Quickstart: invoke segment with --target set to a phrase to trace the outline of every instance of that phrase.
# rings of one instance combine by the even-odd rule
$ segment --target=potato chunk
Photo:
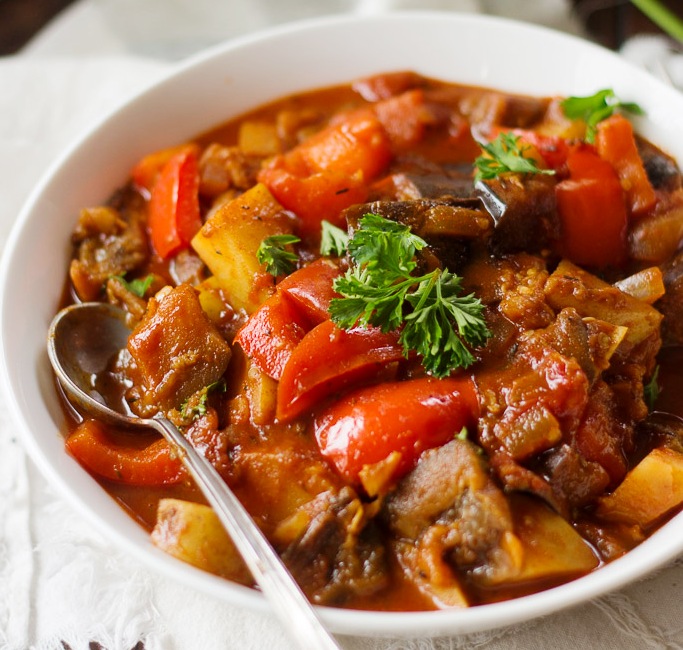
[[[164,289],[149,301],[147,312],[128,340],[128,349],[137,367],[137,379],[142,389],[140,398],[131,406],[140,414],[179,408],[182,402],[196,392],[221,378],[227,368],[231,355],[230,347],[207,317],[202,309],[196,291],[190,286],[185,284],[177,287]]]
[[[160,500],[157,515],[157,521],[151,536],[152,542],[165,552],[181,560],[206,571],[246,585],[251,585],[253,581],[239,554],[214,511],[209,506],[183,500],[166,498]]]
[[[655,448],[637,465],[629,473],[621,484],[609,495],[600,500],[597,509],[597,514],[607,520],[639,525],[642,528],[647,528],[673,509],[680,506],[683,501],[683,454],[668,448]]]
[[[193,248],[217,279],[235,310],[243,309],[249,314],[253,313],[257,308],[274,290],[274,279],[257,259],[256,254],[260,243],[268,236],[291,232],[291,226],[284,210],[263,184],[257,184],[240,196],[222,205],[212,214],[192,241]]]
[[[567,521],[539,500],[517,494],[511,500],[512,510],[515,523],[515,532],[521,543],[523,559],[519,573],[512,578],[511,582],[521,583],[534,580],[551,579],[584,574],[598,567],[598,558],[590,547]]]

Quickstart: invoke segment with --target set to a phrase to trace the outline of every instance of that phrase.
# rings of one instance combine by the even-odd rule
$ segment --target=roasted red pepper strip
[[[176,155],[188,151],[192,151],[198,154],[199,150],[198,146],[194,143],[188,143],[164,149],[148,154],[138,161],[131,171],[131,176],[134,183],[138,188],[151,192],[152,189],[163,168],[170,159]]]
[[[235,339],[249,357],[261,370],[274,379],[279,379],[290,356],[309,330],[319,323],[329,318],[329,303],[334,296],[333,281],[341,273],[338,267],[323,259],[319,259],[287,276],[277,285],[276,294],[265,301],[240,330]]]
[[[656,195],[648,177],[638,150],[631,123],[622,115],[616,114],[598,124],[595,143],[599,155],[614,167],[621,182],[626,195],[631,214],[637,217],[642,216],[652,210],[657,201]]]
[[[289,420],[312,408],[316,403],[350,385],[376,376],[391,362],[404,358],[403,346],[398,342],[399,334],[395,332],[384,333],[378,328],[359,327],[349,330],[342,330],[329,320],[318,325],[307,334],[293,351],[281,374],[277,396],[277,418],[282,421]]]
[[[454,379],[420,378],[406,381],[381,384],[361,389],[348,394],[323,412],[315,419],[315,434],[321,453],[348,482],[358,483],[360,471],[367,465],[373,465],[388,458],[393,451],[401,455],[393,476],[395,480],[413,468],[423,451],[447,443],[465,427],[474,426],[479,410],[476,390],[470,378]]]
[[[186,471],[170,445],[162,437],[143,449],[122,446],[112,442],[100,424],[93,420],[86,420],[66,439],[66,447],[79,463],[95,475],[117,482],[138,486],[158,486],[175,484],[187,477]]]
[[[329,309],[330,301],[335,297],[339,297],[333,289],[334,280],[341,274],[339,267],[325,259],[321,258],[285,277],[277,286],[278,292],[284,292],[300,312],[314,325],[330,318]]]
[[[283,370],[293,351],[303,338],[310,325],[283,293],[279,292],[266,300],[257,311],[253,313],[247,322],[239,331],[234,340],[244,351],[247,356],[266,374],[274,379],[279,380]]]
[[[566,160],[570,174],[568,179],[560,182],[556,188],[557,206],[561,224],[561,252],[574,263],[597,268],[620,265],[625,261],[627,253],[627,232],[628,216],[624,193],[618,177],[612,165],[601,158],[590,145],[583,145],[573,149]]]
[[[159,256],[165,259],[188,247],[192,239],[202,226],[199,207],[198,191],[199,185],[198,158],[195,150],[189,149],[172,156],[164,165],[153,186],[149,206],[149,216],[148,223],[152,245]]]
[[[355,203],[363,202],[367,196],[367,184],[388,166],[391,156],[391,149],[389,139],[380,122],[370,109],[360,109],[324,129],[285,154],[274,158],[259,174],[259,181],[264,183],[275,197],[285,208],[294,212],[300,219],[300,235],[314,239],[319,237],[321,220],[325,219],[338,225],[340,211]]]

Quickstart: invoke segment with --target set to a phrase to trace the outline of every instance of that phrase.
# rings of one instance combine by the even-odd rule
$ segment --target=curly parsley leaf
[[[266,266],[266,271],[273,276],[287,275],[293,271],[298,260],[297,255],[286,248],[286,246],[295,244],[301,242],[300,238],[294,235],[284,234],[270,236],[264,239],[260,244],[257,250],[256,255],[258,261]]]
[[[511,132],[502,132],[491,143],[479,143],[485,153],[477,158],[474,163],[476,169],[475,180],[488,180],[505,173],[555,174],[554,170],[539,168],[534,158],[526,157],[525,152],[531,148],[524,145],[520,138]]]
[[[325,220],[321,222],[322,228],[320,250],[321,255],[329,256],[333,255],[339,257],[343,256],[346,252],[349,241],[349,236],[347,232]]]
[[[113,276],[120,280],[127,290],[141,298],[143,298],[149,288],[154,280],[154,275],[150,274],[141,279],[126,280],[123,275]]]
[[[426,246],[426,242],[411,232],[408,227],[373,214],[367,214],[361,219],[358,229],[349,243],[348,250],[353,263],[344,275],[335,281],[335,290],[343,297],[332,299],[330,306],[331,319],[340,327],[347,329],[358,325],[379,327],[386,332],[400,329],[399,339],[407,356],[411,349],[421,355],[424,367],[435,377],[445,377],[456,368],[470,366],[475,360],[468,346],[482,346],[490,336],[483,315],[483,305],[473,294],[461,296],[461,279],[447,270],[436,269],[429,273],[419,276],[413,275],[417,265],[415,254]]]
[[[586,134],[585,138],[587,142],[593,143],[595,139],[596,129],[598,123],[608,118],[618,110],[622,110],[637,115],[643,115],[644,111],[638,104],[631,102],[622,102],[616,95],[612,89],[603,89],[590,96],[571,96],[564,100],[560,105],[565,116],[571,119],[582,120],[586,123]]]

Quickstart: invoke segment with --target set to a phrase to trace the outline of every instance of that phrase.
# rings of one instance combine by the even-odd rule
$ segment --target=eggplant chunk
[[[424,453],[415,469],[402,480],[384,504],[383,516],[398,541],[408,543],[406,548],[415,547],[417,551],[402,563],[419,568],[425,580],[435,586],[444,586],[443,560],[454,570],[466,572],[474,582],[484,585],[492,585],[507,581],[519,570],[519,543],[513,531],[513,523],[508,504],[501,490],[493,483],[475,446],[467,441],[455,439],[445,445]]]
[[[428,265],[438,264],[453,269],[460,267],[467,258],[468,243],[478,239],[485,239],[489,237],[492,229],[492,221],[477,198],[459,199],[448,196],[441,199],[419,199],[404,201],[378,201],[352,206],[345,211],[344,215],[351,230],[355,230],[361,218],[368,213],[376,214],[409,227],[412,232],[425,239],[429,246],[428,250],[421,251],[420,258]]]
[[[656,304],[659,311],[663,314],[664,318],[662,325],[662,335],[665,342],[669,344],[683,345],[683,250],[662,268],[664,286],[666,290],[664,295]]]
[[[475,193],[481,200],[496,224],[489,244],[494,253],[501,254],[522,251],[537,251],[548,245],[550,241],[556,240],[559,234],[559,224],[556,207],[555,191],[556,181],[553,177],[545,175],[511,175],[483,181],[478,181],[475,185]]]
[[[388,580],[385,550],[374,524],[368,517],[367,508],[350,487],[323,492],[300,509],[296,518],[303,531],[283,552],[282,558],[311,601],[318,604],[341,604],[350,596],[370,595],[387,586]]]
[[[227,368],[231,355],[230,347],[202,310],[197,293],[191,286],[185,284],[178,287],[164,289],[149,301],[147,312],[129,338],[128,350],[136,365],[137,385],[140,390],[140,397],[131,407],[141,415],[178,408],[191,395],[220,379]]]

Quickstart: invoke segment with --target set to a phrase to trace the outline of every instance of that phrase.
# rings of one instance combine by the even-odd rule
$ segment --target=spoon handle
[[[340,646],[323,626],[309,602],[260,529],[212,465],[194,449],[191,444],[170,421],[157,415],[149,423],[174,446],[180,450],[183,461],[226,529],[252,575],[292,638],[302,650],[340,650]]]

